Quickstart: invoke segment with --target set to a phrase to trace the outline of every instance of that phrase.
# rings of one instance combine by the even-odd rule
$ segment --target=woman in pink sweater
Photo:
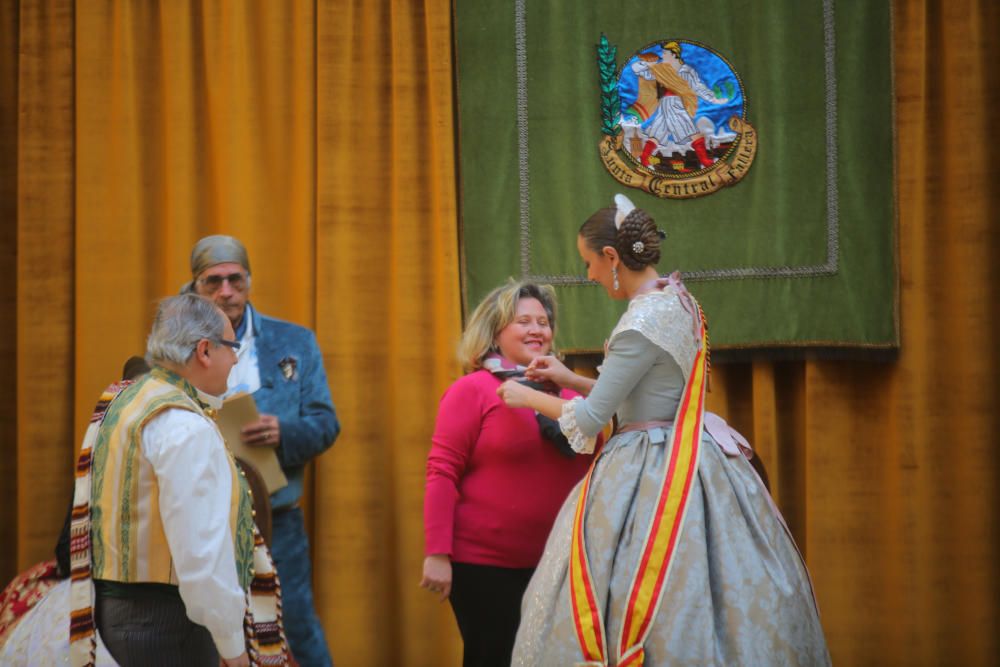
[[[507,378],[523,379],[524,368],[536,357],[550,353],[555,326],[554,290],[549,286],[512,282],[491,291],[472,314],[459,346],[459,357],[467,374],[452,384],[441,399],[427,467],[425,503],[425,553],[422,586],[450,600],[464,643],[464,667],[501,665],[508,667],[519,621],[522,596],[542,553],[550,528],[568,493],[587,471],[593,455],[577,455],[569,447],[556,422],[527,409],[506,407],[496,391]],[[533,385],[567,399],[577,394],[554,386]]]

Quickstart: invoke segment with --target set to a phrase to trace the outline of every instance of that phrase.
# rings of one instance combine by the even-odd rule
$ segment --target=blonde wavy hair
[[[555,292],[552,286],[520,281],[511,280],[507,283],[495,288],[483,298],[470,317],[457,349],[458,359],[466,373],[480,369],[484,358],[491,352],[496,352],[495,341],[497,334],[515,320],[519,299],[532,298],[539,300],[545,310],[554,336],[556,328],[556,305]]]

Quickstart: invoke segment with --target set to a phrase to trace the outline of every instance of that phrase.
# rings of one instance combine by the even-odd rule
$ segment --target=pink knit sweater
[[[507,408],[495,393],[501,381],[482,369],[460,378],[447,390],[441,400],[427,466],[424,512],[425,554],[448,554],[453,561],[514,568],[536,567],[540,558],[551,526],[569,491],[585,474],[593,458],[589,455],[569,459],[541,436],[533,410]],[[577,394],[563,389],[561,397],[570,399]]]

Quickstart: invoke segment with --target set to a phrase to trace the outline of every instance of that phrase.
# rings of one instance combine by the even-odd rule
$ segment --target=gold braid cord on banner
[[[639,170],[624,157],[623,133],[619,132],[613,136],[604,136],[599,144],[601,160],[611,175],[623,185],[642,189],[661,198],[685,199],[707,195],[738,182],[745,176],[755,158],[757,147],[757,137],[755,129],[746,121],[734,116],[729,121],[729,126],[738,135],[734,148],[725,159],[721,159],[705,172],[683,178],[658,176]]]

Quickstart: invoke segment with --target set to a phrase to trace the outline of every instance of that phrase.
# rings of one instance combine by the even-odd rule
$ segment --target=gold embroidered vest
[[[93,578],[127,583],[150,582],[178,584],[158,508],[158,482],[151,466],[142,453],[141,443],[142,429],[151,419],[166,409],[181,409],[205,415],[193,386],[177,375],[158,366],[144,378],[122,391],[109,406],[94,445],[93,476],[91,491],[91,531],[93,562]],[[233,534],[237,571],[241,586],[246,590],[250,581],[254,546],[252,505],[248,485],[227,448],[232,481],[229,523]]]

